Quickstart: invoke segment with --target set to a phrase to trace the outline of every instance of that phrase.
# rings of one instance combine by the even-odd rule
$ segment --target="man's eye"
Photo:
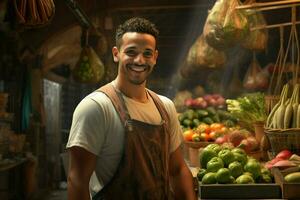
[[[134,51],[126,51],[125,53],[129,56],[135,56],[137,53]]]
[[[149,57],[148,58],[153,56],[153,53],[151,52],[145,52],[144,55],[145,57]]]

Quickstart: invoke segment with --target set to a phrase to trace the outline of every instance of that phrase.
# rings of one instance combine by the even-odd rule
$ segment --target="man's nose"
[[[144,64],[145,63],[145,59],[143,55],[144,54],[139,54],[135,57],[135,61],[134,59],[135,63],[140,64]]]

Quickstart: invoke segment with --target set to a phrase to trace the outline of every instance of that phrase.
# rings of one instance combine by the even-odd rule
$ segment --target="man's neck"
[[[113,83],[117,89],[121,91],[124,95],[134,100],[144,103],[148,101],[149,99],[145,85],[145,83],[140,85],[137,85],[131,84],[127,82],[121,82],[118,78],[114,80]]]

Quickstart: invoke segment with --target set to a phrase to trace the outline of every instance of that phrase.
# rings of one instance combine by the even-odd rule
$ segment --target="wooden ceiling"
[[[144,0],[142,1],[134,0],[78,0],[77,1],[87,15],[92,19],[98,17],[98,25],[109,39],[109,49],[115,44],[113,40],[115,30],[118,25],[127,19],[134,16],[139,16],[144,17],[154,22],[160,31],[160,35],[158,40],[159,56],[157,66],[154,72],[154,77],[169,80],[174,74],[178,74],[178,70],[182,65],[186,55],[190,47],[196,39],[201,33],[209,10],[213,7],[215,0],[191,0],[187,1],[179,0]],[[40,29],[39,33],[32,31],[26,32],[28,38],[36,38],[42,31],[46,37],[64,28],[69,24],[78,23],[63,0],[55,0],[56,8],[56,15],[51,24],[43,29]],[[281,9],[267,12],[264,12],[265,17],[268,24],[282,22],[286,22],[290,20],[290,14],[289,9]],[[277,30],[270,30],[270,43],[277,43],[279,34]],[[104,24],[104,18],[112,18],[112,29],[106,31]],[[272,0],[257,0],[257,2],[268,2]],[[300,12],[298,6],[298,13]]]

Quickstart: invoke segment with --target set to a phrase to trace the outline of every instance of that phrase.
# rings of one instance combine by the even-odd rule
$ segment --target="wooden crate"
[[[276,183],[280,185],[282,192],[282,198],[287,199],[300,199],[300,183],[288,183],[284,180],[284,176],[288,174],[289,173],[298,171],[300,169],[296,168],[290,169],[289,172],[287,171],[281,171],[277,168],[272,168],[272,172],[274,176],[275,180]]]
[[[277,184],[210,184],[200,184],[199,187],[199,198],[204,199],[281,199],[281,189],[279,185]]]
[[[212,144],[212,142],[192,142],[186,141],[184,142],[185,144],[185,156],[188,162],[189,162],[189,166],[194,167],[200,167],[199,155],[201,150],[205,147],[210,144]]]

